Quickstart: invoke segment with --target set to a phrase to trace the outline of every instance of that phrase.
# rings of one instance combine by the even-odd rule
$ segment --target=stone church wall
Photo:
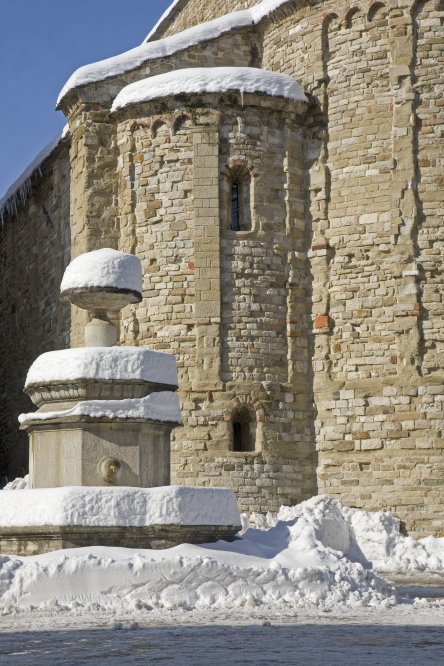
[[[75,91],[63,102],[72,132],[70,210],[72,255],[107,245],[138,254],[144,267],[144,298],[140,306],[127,308],[120,323],[120,342],[174,353],[178,360],[184,428],[176,430],[172,444],[174,483],[233,486],[244,510],[272,510],[325,491],[358,508],[393,510],[416,536],[442,533],[444,469],[444,397],[443,220],[443,5],[433,0],[414,4],[396,0],[390,3],[377,2],[302,4],[290,1],[260,23],[151,62],[134,71]],[[159,103],[118,114],[109,114],[112,99],[127,83],[177,68],[221,65],[261,67],[295,77],[310,99],[305,112],[295,119],[257,99],[251,104],[229,99],[182,100],[174,110]],[[187,1],[179,4],[156,36],[165,36],[255,3]],[[238,233],[229,230],[229,190],[235,178],[251,208]],[[233,452],[233,414],[248,415],[256,450]],[[81,345],[85,314],[72,308],[70,345]],[[8,276],[14,271],[13,229],[9,228],[4,256]],[[50,330],[48,349],[61,335]],[[19,368],[30,365],[21,351]],[[20,231],[23,210],[14,221]],[[0,365],[11,368],[11,354]],[[25,257],[28,239],[19,242]]]
[[[24,204],[17,203],[17,215],[5,215],[3,225],[0,230],[0,262],[2,273],[0,301],[0,334],[2,343],[0,349],[0,384],[1,388],[0,413],[0,484],[4,485],[7,476],[10,480],[27,473],[28,465],[28,435],[19,431],[18,415],[36,409],[23,389],[28,368],[37,357],[45,351],[70,347],[70,310],[58,300],[60,282],[65,268],[70,259],[69,199],[70,181],[69,177],[70,167],[66,139],[60,149],[42,165],[42,175],[36,179]]]
[[[160,39],[177,33],[199,24],[212,20],[225,15],[231,12],[244,10],[259,4],[261,0],[225,0],[215,3],[211,0],[180,0],[179,2],[153,36],[153,39]]]

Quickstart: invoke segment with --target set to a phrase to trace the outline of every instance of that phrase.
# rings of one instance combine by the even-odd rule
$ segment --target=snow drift
[[[277,516],[244,516],[241,538],[232,543],[220,541],[214,544],[193,545],[185,544],[166,550],[155,551],[97,547],[68,550],[29,557],[0,556],[0,606],[39,604],[41,608],[70,609],[79,604],[90,607],[147,609],[269,607],[334,609],[339,606],[354,608],[365,606],[386,608],[398,603],[393,586],[378,576],[376,572],[411,571],[442,571],[444,566],[444,539],[427,538],[418,541],[402,536],[399,531],[399,520],[389,513],[371,513],[350,508],[325,494],[290,508],[282,507]]]

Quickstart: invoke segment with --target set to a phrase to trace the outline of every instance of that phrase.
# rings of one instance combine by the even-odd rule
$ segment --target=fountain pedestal
[[[241,527],[235,494],[229,489],[170,487],[170,437],[172,429],[182,424],[177,392],[177,363],[173,355],[135,347],[116,347],[117,331],[107,314],[141,300],[142,274],[140,260],[133,256],[107,249],[81,255],[68,266],[61,285],[61,297],[92,313],[92,319],[85,329],[85,347],[48,352],[38,357],[29,370],[24,390],[39,409],[19,417],[21,428],[28,432],[30,444],[30,489],[5,493],[0,513],[0,549],[2,553],[28,555],[64,548],[99,545],[138,548],[163,548],[185,543],[204,543],[221,539],[232,540]],[[5,495],[14,495],[7,508]]]

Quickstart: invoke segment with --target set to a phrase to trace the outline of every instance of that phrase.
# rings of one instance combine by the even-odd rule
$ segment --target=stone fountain
[[[232,540],[239,529],[240,521],[235,495],[231,490],[170,486],[170,437],[172,429],[181,424],[176,360],[173,355],[135,347],[117,347],[117,328],[110,318],[130,303],[140,302],[142,298],[142,269],[138,257],[109,249],[104,249],[80,255],[68,266],[61,284],[61,299],[91,312],[91,321],[85,326],[85,347],[48,352],[38,357],[29,370],[24,390],[39,409],[20,416],[21,429],[28,431],[30,446],[30,490],[2,494],[3,505],[0,517],[0,549],[1,553],[34,554],[62,548],[97,545],[145,548],[162,548],[184,543],[202,543],[221,539]],[[57,503],[59,518],[54,518],[48,503]]]

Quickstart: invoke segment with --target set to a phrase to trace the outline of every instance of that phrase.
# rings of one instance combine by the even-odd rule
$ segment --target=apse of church
[[[1,324],[4,330],[0,364],[6,394],[0,409],[5,469],[10,477],[20,472],[22,444],[15,425],[18,412],[31,410],[19,393],[25,368],[47,347],[82,346],[86,312],[58,303],[58,280],[71,257],[105,246],[136,254],[143,261],[144,287],[142,303],[126,307],[119,322],[120,342],[175,354],[178,364],[183,427],[175,429],[172,441],[172,483],[234,488],[242,510],[266,512],[326,492],[357,508],[392,510],[414,535],[438,534],[442,531],[444,359],[443,256],[443,7],[439,2],[303,3],[273,0],[258,2],[180,0],[143,46],[150,56],[95,80],[77,79],[58,102],[69,122],[70,133],[44,163],[29,197],[3,219],[1,255],[13,304],[4,279]],[[121,91],[150,78],[187,69],[220,67],[259,70],[289,76],[302,87],[306,97],[297,101],[270,91],[244,92],[240,87],[211,92],[159,92],[150,99],[112,107]],[[25,314],[38,333],[32,338],[23,334]]]

